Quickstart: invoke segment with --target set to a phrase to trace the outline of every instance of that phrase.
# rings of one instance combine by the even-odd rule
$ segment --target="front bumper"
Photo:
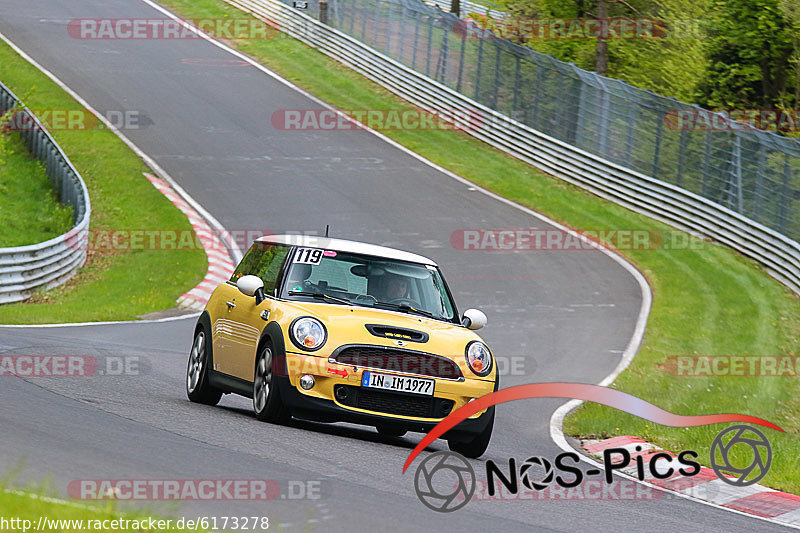
[[[287,375],[276,377],[283,401],[297,417],[325,422],[347,422],[365,425],[390,427],[417,432],[428,432],[450,413],[466,404],[470,399],[481,397],[495,390],[495,381],[475,379],[451,380],[435,378],[435,392],[433,398],[366,390],[360,387],[361,379],[364,370],[329,362],[326,358],[303,354],[286,352]],[[444,437],[481,434],[490,422],[492,409],[487,409],[464,421]],[[407,399],[407,403],[418,403],[412,409],[413,413],[399,414],[380,412],[382,402],[374,401],[377,397],[383,400],[390,398]],[[304,374],[314,375],[316,383],[313,389],[307,391],[299,388],[299,378]],[[365,409],[353,399],[353,394],[371,395],[370,409]],[[344,387],[351,395],[345,400],[335,393]],[[430,406],[423,405],[427,400]]]

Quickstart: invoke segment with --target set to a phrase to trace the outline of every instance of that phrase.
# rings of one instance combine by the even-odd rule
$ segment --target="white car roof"
[[[257,238],[255,242],[282,244],[286,245],[325,249],[335,251],[366,255],[427,265],[437,266],[437,263],[430,259],[420,255],[388,247],[372,244],[341,239],[304,235],[269,235]]]

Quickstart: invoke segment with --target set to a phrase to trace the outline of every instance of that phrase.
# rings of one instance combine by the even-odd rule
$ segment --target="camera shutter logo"
[[[554,471],[551,462],[543,457],[534,456],[527,459],[520,469],[520,476],[524,486],[530,489],[534,489],[540,491],[545,489],[552,481],[554,477]],[[531,479],[530,469],[533,467],[539,467],[544,470],[544,476],[538,481]]]
[[[723,430],[714,438],[710,452],[710,462],[714,471],[720,480],[734,486],[748,486],[756,483],[766,476],[770,468],[772,460],[772,451],[770,443],[764,434],[753,427],[745,425],[734,425]],[[738,444],[743,444],[751,447],[753,459],[750,465],[743,468],[732,466],[729,456],[730,450]],[[747,478],[756,471],[756,476],[749,480]],[[733,433],[727,443],[724,438]],[[732,478],[727,477],[725,473],[736,476]]]
[[[474,469],[461,455],[448,451],[440,451],[432,454],[425,458],[419,466],[415,475],[415,490],[420,501],[429,508],[438,512],[452,512],[464,507],[471,499],[476,489],[476,478]]]

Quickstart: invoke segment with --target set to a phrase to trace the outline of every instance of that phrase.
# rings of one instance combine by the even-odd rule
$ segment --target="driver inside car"
[[[386,301],[390,302],[397,299],[409,299],[408,294],[409,286],[407,278],[391,274],[385,282],[385,292],[387,300]]]

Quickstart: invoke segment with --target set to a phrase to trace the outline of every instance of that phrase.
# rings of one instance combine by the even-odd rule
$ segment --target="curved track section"
[[[540,381],[599,382],[615,368],[633,336],[642,304],[640,284],[614,260],[599,251],[463,252],[449,246],[451,232],[466,228],[548,228],[541,220],[445,175],[368,132],[286,132],[273,129],[269,118],[274,110],[318,108],[319,104],[210,43],[198,40],[143,41],[75,40],[65,30],[72,18],[163,18],[162,14],[138,0],[5,0],[0,31],[100,111],[135,110],[148,119],[144,128],[124,132],[229,230],[318,231],[330,223],[334,235],[415,250],[440,261],[460,306],[484,308],[491,319],[484,335],[499,357],[522,357],[522,374],[503,376],[503,386]],[[412,478],[401,474],[403,462],[420,437],[383,438],[367,427],[299,423],[287,428],[257,423],[246,400],[227,396],[217,409],[188,404],[183,391],[183,375],[194,319],[154,323],[58,328],[0,328],[0,352],[14,354],[79,354],[97,357],[136,357],[142,371],[137,375],[34,379],[1,378],[0,468],[25,462],[24,479],[50,478],[61,493],[74,479],[163,478],[260,478],[322,482],[320,500],[276,500],[266,505],[240,502],[190,503],[164,511],[188,517],[258,512],[290,530],[350,531],[355,530],[535,530],[624,529],[651,531],[712,529],[724,522],[729,531],[749,531],[752,520],[684,500],[637,501],[560,501],[474,502],[460,512],[443,516],[426,510],[414,495]],[[484,458],[504,463],[509,457],[554,456],[561,451],[549,438],[549,419],[560,400],[522,401],[500,407],[492,444]],[[442,441],[428,449],[444,449]]]

